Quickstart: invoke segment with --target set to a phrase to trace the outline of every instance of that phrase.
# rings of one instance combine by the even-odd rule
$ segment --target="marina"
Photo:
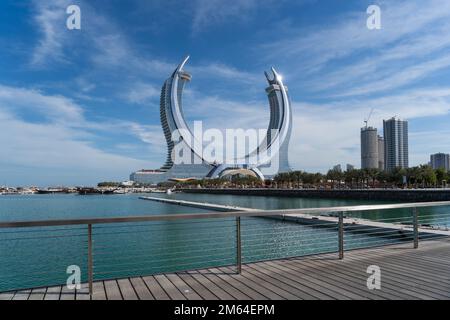
[[[31,288],[42,294],[43,290],[53,292],[62,287],[67,277],[66,266],[76,264],[81,268],[83,283],[91,283],[91,292],[94,299],[94,287],[109,286],[113,283],[139,282],[145,278],[156,279],[161,275],[173,277],[201,270],[233,270],[237,279],[244,276],[247,268],[282,260],[282,268],[286,267],[286,259],[299,259],[330,254],[341,259],[361,250],[394,246],[419,249],[431,243],[440,245],[448,239],[449,232],[444,226],[450,214],[443,213],[431,219],[426,210],[447,209],[450,203],[425,203],[358,205],[280,210],[215,211],[198,206],[192,200],[189,207],[183,206],[187,202],[174,199],[153,201],[140,200],[138,195],[129,197],[130,203],[143,207],[161,208],[171,208],[172,214],[131,215],[127,206],[127,215],[120,215],[117,204],[124,201],[123,196],[107,196],[78,197],[74,195],[61,196],[49,195],[53,200],[61,198],[90,202],[100,199],[110,201],[117,214],[94,218],[90,216],[74,219],[62,219],[55,216],[51,219],[17,219],[0,222],[0,233],[2,252],[10,252],[0,266],[0,292],[14,292],[13,297],[20,297]],[[408,211],[408,215],[392,215],[375,218],[369,215],[364,219],[350,216],[354,213],[363,216],[372,212],[394,212],[399,209]],[[46,256],[43,260],[33,251],[37,244],[46,248]],[[23,265],[23,257],[27,257],[28,263]],[[175,197],[160,193],[160,197]],[[430,224],[437,226],[432,229],[425,226]],[[285,218],[292,216],[296,221]]]

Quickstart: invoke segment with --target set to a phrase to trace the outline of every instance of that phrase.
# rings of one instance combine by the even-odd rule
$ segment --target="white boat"
[[[174,192],[170,189],[169,189],[166,191],[167,195],[172,195],[173,193]]]
[[[19,193],[15,192],[4,192],[0,193],[0,195],[16,195]]]

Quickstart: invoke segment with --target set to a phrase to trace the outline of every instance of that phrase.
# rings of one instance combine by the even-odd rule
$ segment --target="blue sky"
[[[186,54],[192,55],[187,69],[194,76],[185,94],[185,110],[189,121],[202,120],[207,128],[266,128],[269,118],[263,71],[273,66],[283,75],[293,102],[295,127],[291,141],[290,161],[295,169],[324,172],[336,163],[360,165],[359,131],[370,110],[374,108],[371,125],[382,128],[382,119],[397,115],[410,121],[410,161],[412,165],[427,163],[430,153],[450,151],[450,1],[425,1],[305,0],[290,1],[254,0],[227,1],[223,0],[107,0],[85,1],[47,0],[25,1],[2,0],[0,8],[0,185],[88,185],[104,180],[126,180],[130,172],[143,168],[158,168],[164,161],[166,150],[159,119],[160,86]],[[82,12],[82,30],[66,29],[66,7],[71,4],[79,5]],[[382,30],[368,30],[366,8],[372,4],[380,5],[382,12]]]

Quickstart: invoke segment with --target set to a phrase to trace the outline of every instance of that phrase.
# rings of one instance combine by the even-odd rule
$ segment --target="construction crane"
[[[372,108],[369,114],[369,115],[366,120],[364,120],[365,125],[366,129],[368,127],[368,123],[373,113],[374,109],[375,108]]]

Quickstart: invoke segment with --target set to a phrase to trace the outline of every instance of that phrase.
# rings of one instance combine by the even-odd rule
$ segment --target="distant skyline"
[[[189,53],[191,61],[187,70],[194,76],[185,93],[185,108],[188,121],[203,120],[205,127],[224,129],[228,127],[261,129],[267,127],[269,116],[263,71],[273,66],[282,74],[292,99],[294,116],[290,158],[293,169],[325,172],[336,163],[360,164],[360,129],[369,113],[374,108],[369,125],[382,130],[384,120],[396,116],[409,121],[410,166],[428,163],[431,153],[450,153],[450,31],[450,1],[393,0],[281,1],[240,0],[233,3],[223,0],[198,0],[186,1],[164,0],[100,0],[96,1],[36,0],[5,0],[0,3],[0,162],[0,185],[87,185],[106,180],[126,180],[131,172],[141,169],[159,168],[166,158],[166,148],[159,118],[159,97],[162,84],[182,58]],[[373,4],[380,5],[382,14],[381,30],[367,30],[367,7]],[[66,8],[73,4],[80,6],[82,14],[81,30],[68,30]],[[230,113],[234,114],[233,121],[224,122]]]

